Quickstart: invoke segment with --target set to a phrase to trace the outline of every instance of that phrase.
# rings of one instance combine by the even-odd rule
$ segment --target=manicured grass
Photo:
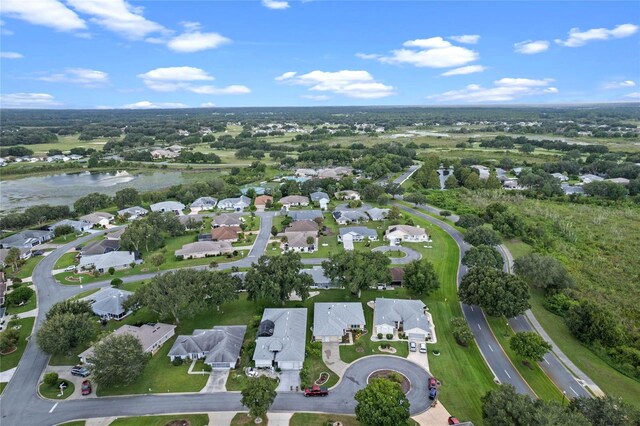
[[[76,259],[76,255],[77,257],[78,253],[74,251],[75,252],[69,252],[62,255],[56,262],[54,266],[54,269],[63,269],[69,266],[77,264]]]
[[[516,259],[526,255],[532,252],[532,247],[518,239],[511,239],[513,240],[508,240],[504,242],[504,243],[507,248],[511,253],[514,259]]]
[[[359,426],[362,424],[357,421],[355,416],[328,414],[304,413],[295,413],[292,417],[289,424],[291,426],[325,426],[330,422],[341,422],[343,426]]]
[[[133,282],[124,283],[118,288],[125,290],[133,292],[143,285],[149,282],[147,281],[135,281]]]
[[[80,363],[78,355],[88,348],[91,345],[86,345],[81,347],[75,348],[68,354],[51,355],[50,359],[48,364],[52,366],[74,366]]]
[[[58,386],[51,387],[42,382],[39,386],[39,391],[43,398],[64,400],[65,399],[72,395],[75,389],[74,385],[71,381],[65,380],[64,381],[67,385],[62,396],[57,396],[60,394],[60,390]]]
[[[175,415],[153,416],[126,417],[115,419],[109,426],[164,426],[170,422],[176,420],[188,420],[191,426],[207,426],[209,423],[209,416],[206,414],[179,414]]]
[[[247,413],[237,413],[233,418],[231,422],[231,426],[255,426],[254,418]],[[268,417],[265,415],[262,419],[261,425],[268,425]]]
[[[4,371],[9,370],[17,366],[26,347],[27,343],[26,338],[31,335],[35,319],[34,317],[19,319],[17,323],[21,325],[20,330],[20,339],[16,351],[6,355],[0,355],[0,371]]]
[[[0,382],[0,396],[8,384],[8,382]]]
[[[6,313],[8,316],[21,313],[27,312],[32,310],[36,308],[37,298],[36,294],[32,295],[25,304],[21,306],[9,306]]]
[[[570,332],[564,321],[564,319],[546,310],[543,306],[543,294],[538,291],[531,291],[531,308],[535,316],[557,346],[584,372],[606,393],[612,396],[621,398],[640,409],[640,382],[624,375],[611,367],[574,337]]]
[[[63,245],[74,240],[79,238],[84,235],[87,235],[88,233],[77,234],[75,233],[69,233],[71,234],[61,235],[59,236],[54,238],[47,243],[52,244],[59,244]]]
[[[516,334],[508,324],[506,318],[500,318],[487,316],[487,320],[495,335],[498,341],[516,368],[538,397],[544,400],[551,401],[562,401],[563,395],[557,387],[535,361],[529,361],[532,367],[527,367],[522,363],[522,359],[510,348],[509,344],[510,338]]]
[[[81,292],[71,298],[71,300],[77,300],[86,297],[99,291],[101,289],[97,288],[96,289],[92,289]]]
[[[392,250],[394,251],[389,251],[385,252],[385,255],[390,258],[402,258],[406,257],[406,254],[400,250]]]
[[[18,278],[23,279],[27,278],[31,276],[35,267],[43,258],[43,256],[33,256],[27,260],[14,275],[14,276]]]
[[[58,424],[57,426],[85,426],[86,424],[87,423],[83,420],[78,420],[80,421],[65,422],[67,423]]]

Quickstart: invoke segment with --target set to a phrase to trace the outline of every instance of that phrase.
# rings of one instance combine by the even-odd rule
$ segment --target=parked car
[[[32,251],[32,256],[42,256],[44,254],[44,250],[36,250]]]
[[[76,268],[76,266],[75,265],[71,265],[69,266],[64,269],[66,272],[70,272],[75,270]]]
[[[84,380],[82,383],[81,390],[81,394],[83,395],[87,395],[91,394],[92,390],[91,382],[88,380]]]
[[[431,388],[429,391],[429,399],[431,400],[435,400],[438,394],[438,392],[437,388]]]
[[[412,352],[416,352],[417,349],[416,344],[414,341],[411,341],[410,344],[410,351]]]
[[[90,376],[90,372],[87,368],[80,366],[74,366],[71,370],[71,374],[75,376],[86,377]]]
[[[455,425],[460,424],[459,420],[455,417],[451,416],[448,419],[448,424],[451,425]]]
[[[430,377],[428,380],[428,389],[438,388],[437,387],[437,381],[434,377]]]
[[[304,393],[305,397],[321,396],[323,397],[328,395],[328,390],[326,387],[322,387],[315,385],[317,386],[313,386],[310,388],[305,388]]]
[[[419,348],[420,353],[427,353],[427,348],[426,343],[420,343],[420,350]]]

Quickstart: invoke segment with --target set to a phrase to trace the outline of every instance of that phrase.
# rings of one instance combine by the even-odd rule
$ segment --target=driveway
[[[339,343],[322,342],[322,357],[324,362],[327,366],[331,370],[341,378],[350,365],[346,363],[340,359],[339,350]]]
[[[204,388],[199,393],[207,393],[222,392],[226,391],[226,382],[229,374],[229,370],[212,370],[210,375]]]
[[[279,384],[276,390],[279,392],[291,392],[291,388],[295,392],[296,387],[300,388],[300,374],[298,370],[284,370],[279,373]]]
[[[372,252],[381,252],[383,253],[393,251],[399,251],[404,252],[405,256],[401,258],[390,258],[392,264],[407,264],[415,260],[421,259],[421,254],[417,251],[413,249],[407,247],[401,246],[381,246],[373,249],[372,248]]]
[[[428,357],[428,353],[420,353],[419,350],[420,341],[415,341],[417,350],[414,352],[409,352],[407,359],[412,362],[413,362],[423,368],[425,371],[430,372],[429,367]]]

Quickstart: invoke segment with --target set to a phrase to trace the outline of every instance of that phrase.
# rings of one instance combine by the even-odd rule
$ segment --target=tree
[[[393,221],[402,219],[402,214],[400,210],[396,205],[392,206],[388,213],[386,218],[391,221]]]
[[[527,310],[530,306],[528,302],[529,296],[527,284],[518,277],[488,267],[474,267],[462,279],[459,289],[460,300],[464,303],[471,305],[480,305],[490,316],[501,316],[512,317],[520,314]]]
[[[74,203],[74,209],[77,213],[82,214],[86,214],[91,213],[97,210],[108,207],[112,202],[111,198],[108,195],[95,192],[87,195],[78,199]]]
[[[469,267],[480,266],[490,267],[495,269],[502,270],[504,263],[503,257],[498,250],[491,246],[485,245],[478,245],[480,246],[473,247],[468,250],[463,257],[462,262],[465,265]]]
[[[501,189],[502,187],[502,183],[498,178],[496,172],[492,170],[489,175],[489,176],[484,185],[486,189]]]
[[[8,328],[7,330],[0,334],[0,352],[5,353],[10,351],[17,346],[20,338],[20,333],[18,329],[12,328]]]
[[[355,399],[357,403],[355,411],[357,420],[365,425],[372,426],[406,425],[409,419],[410,414],[409,409],[410,407],[409,402],[402,390],[400,384],[387,379],[379,378],[375,378],[370,380],[368,385],[364,388],[355,393]]]
[[[627,196],[629,192],[625,186],[614,182],[608,181],[595,181],[583,185],[584,190],[587,195],[591,195],[598,196],[609,199],[614,200],[619,200]]]
[[[138,205],[141,203],[141,198],[139,192],[134,188],[125,188],[116,192],[114,197],[114,201],[118,208],[118,209],[122,209]]]
[[[46,316],[46,320],[56,315],[68,313],[75,315],[87,314],[91,315],[92,313],[91,303],[89,301],[81,300],[65,300],[55,304],[47,311]]]
[[[165,256],[161,253],[156,253],[148,258],[147,260],[153,265],[159,269],[161,265],[165,262]]]
[[[478,189],[482,187],[482,183],[477,172],[473,171],[474,172],[469,173],[464,180],[463,185],[465,188],[472,189]]]
[[[6,265],[10,265],[13,272],[17,271],[20,266],[23,262],[21,258],[21,253],[19,249],[15,247],[11,247],[8,251],[5,258],[4,262]]]
[[[427,200],[426,196],[424,194],[418,193],[412,193],[404,197],[404,200],[408,202],[412,203],[417,206],[417,205],[421,205],[426,204]]]
[[[244,285],[246,289],[250,300],[267,300],[276,303],[283,303],[289,300],[291,293],[294,292],[305,301],[308,296],[310,286],[313,285],[313,280],[310,275],[299,273],[303,266],[300,255],[292,252],[288,252],[281,256],[275,257],[261,256],[257,263],[253,263],[244,280]]]
[[[274,238],[278,233],[279,232],[278,230],[275,225],[271,227],[271,234]]]
[[[469,229],[481,226],[484,224],[484,220],[477,215],[469,214],[462,214],[456,224],[457,225],[464,228]]]
[[[43,380],[46,385],[50,387],[54,387],[58,385],[59,380],[59,376],[58,373],[54,372],[49,372],[44,375],[44,380]]]
[[[123,334],[117,335],[113,334],[104,338],[94,347],[94,351],[89,360],[92,364],[91,369],[94,380],[101,386],[107,387],[127,385],[136,381],[142,374],[148,360],[148,355],[144,353],[142,345],[138,338],[130,334]]]
[[[88,343],[95,337],[96,331],[96,321],[88,314],[83,314],[75,315],[71,313],[61,313],[47,318],[37,332],[37,342],[43,352],[52,355],[65,355],[72,349]]]
[[[589,420],[592,426],[627,425],[636,425],[640,423],[640,412],[632,406],[624,401],[620,398],[609,396],[599,396],[595,397],[579,397],[572,399],[569,405],[569,409],[580,413]]]
[[[446,179],[445,184],[445,188],[448,189],[454,189],[459,187],[459,183],[456,177],[452,174]]]
[[[468,243],[474,246],[486,245],[491,246],[499,245],[501,243],[501,239],[499,235],[493,230],[489,228],[481,226],[477,226],[479,227],[472,228],[467,231],[463,239]]]
[[[146,252],[155,250],[161,247],[164,243],[164,239],[158,229],[151,225],[146,219],[133,221],[125,230],[121,237],[121,246],[127,250],[139,252],[144,250]]]
[[[35,295],[35,291],[27,286],[22,286],[15,289],[6,295],[5,301],[8,306],[18,306],[25,303]]]
[[[452,334],[457,342],[461,345],[466,347],[469,343],[473,341],[474,337],[472,332],[468,324],[464,318],[460,317],[454,317],[451,321],[451,326]]]
[[[54,230],[54,236],[56,237],[71,234],[75,232],[75,228],[74,228],[70,225],[60,225],[62,226],[57,226]]]
[[[359,294],[360,291],[376,286],[377,284],[390,282],[391,278],[389,268],[390,260],[384,253],[378,252],[367,252],[352,251],[333,255],[326,261],[321,262],[326,275],[334,284],[347,289],[354,295]]]
[[[361,194],[362,198],[367,201],[377,201],[379,197],[385,193],[385,189],[381,186],[374,184],[368,184],[362,189]]]
[[[257,378],[250,379],[246,386],[241,392],[242,397],[241,404],[247,407],[251,416],[260,418],[265,416],[269,408],[273,403],[277,395],[276,389],[277,387],[277,381],[266,376],[261,376]]]
[[[554,258],[550,256],[546,256],[535,253],[531,253],[519,258],[514,261],[514,272],[533,287],[548,290],[557,290],[573,286],[574,282],[562,264]]]
[[[526,360],[541,361],[543,360],[545,354],[552,349],[551,345],[547,342],[536,332],[517,332],[510,340],[510,348],[518,355]]]
[[[429,294],[440,287],[440,283],[432,263],[426,259],[410,262],[404,269],[403,285],[417,295],[424,296]]]
[[[565,318],[568,327],[572,334],[584,343],[590,344],[597,342],[606,347],[613,347],[620,343],[622,339],[622,331],[619,322],[614,313],[597,303],[587,300],[583,300],[576,304],[570,307]]]

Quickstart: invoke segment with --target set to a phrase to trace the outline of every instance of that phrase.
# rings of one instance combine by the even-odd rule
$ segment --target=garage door
[[[408,336],[409,340],[414,340],[418,342],[424,342],[426,336],[422,334],[410,333]]]

